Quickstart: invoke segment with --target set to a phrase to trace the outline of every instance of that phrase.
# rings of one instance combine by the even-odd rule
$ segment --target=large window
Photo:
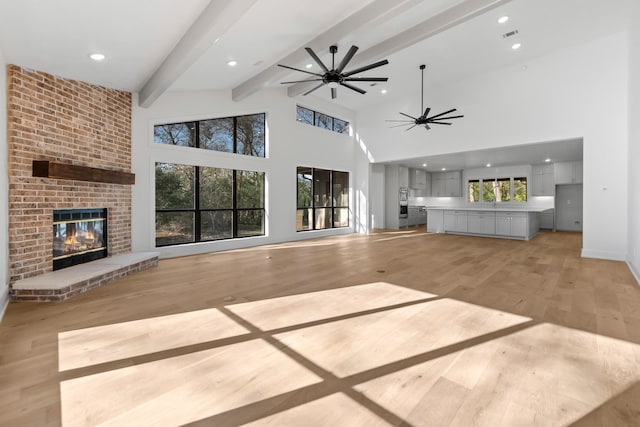
[[[297,167],[297,231],[301,231],[345,227],[349,227],[349,176],[348,172],[333,171],[306,167]]]
[[[197,148],[261,157],[265,157],[265,113],[259,114],[222,118],[217,118],[190,122],[158,125],[154,126],[154,142],[164,144]]]
[[[303,107],[297,105],[296,121],[304,123],[343,134],[349,134],[349,122]]]
[[[472,179],[468,180],[467,185],[467,202],[507,202],[512,201],[519,202],[527,202],[527,181],[526,177],[517,177],[515,178],[494,178]]]
[[[247,171],[163,163],[156,163],[156,246],[163,246],[224,239],[264,235],[264,172]]]

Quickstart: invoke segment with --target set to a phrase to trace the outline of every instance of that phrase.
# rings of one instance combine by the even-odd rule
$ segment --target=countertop
[[[426,209],[429,210],[447,210],[470,211],[477,211],[500,212],[525,212],[540,213],[553,210],[553,208],[520,207],[503,208],[497,207],[454,207],[432,206],[427,206]]]

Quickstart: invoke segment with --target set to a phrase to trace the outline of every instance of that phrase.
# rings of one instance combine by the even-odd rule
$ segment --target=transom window
[[[300,122],[332,131],[343,134],[349,134],[349,122],[304,107],[297,106],[297,111],[296,120]]]
[[[302,231],[345,227],[349,227],[349,173],[306,167],[297,167],[297,214],[296,227],[297,231]]]
[[[197,148],[261,157],[265,157],[265,113],[258,114],[202,120],[189,122],[158,125],[154,126],[154,142],[169,145]]]
[[[156,163],[156,246],[164,246],[244,237],[265,235],[264,217],[264,172],[259,172],[164,163]]]

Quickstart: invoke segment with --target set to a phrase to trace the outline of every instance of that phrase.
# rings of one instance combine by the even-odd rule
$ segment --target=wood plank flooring
[[[367,236],[349,235],[166,260],[153,269],[137,273],[73,299],[57,303],[11,303],[0,326],[0,426],[166,425],[343,426],[627,426],[640,425],[640,288],[624,263],[580,258],[581,234],[542,232],[529,242],[426,233],[423,228],[384,232]]]

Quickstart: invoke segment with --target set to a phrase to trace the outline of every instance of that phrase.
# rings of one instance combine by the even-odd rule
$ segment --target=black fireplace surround
[[[95,209],[78,209],[54,210],[53,215],[53,271],[107,257],[107,208],[97,208]]]

